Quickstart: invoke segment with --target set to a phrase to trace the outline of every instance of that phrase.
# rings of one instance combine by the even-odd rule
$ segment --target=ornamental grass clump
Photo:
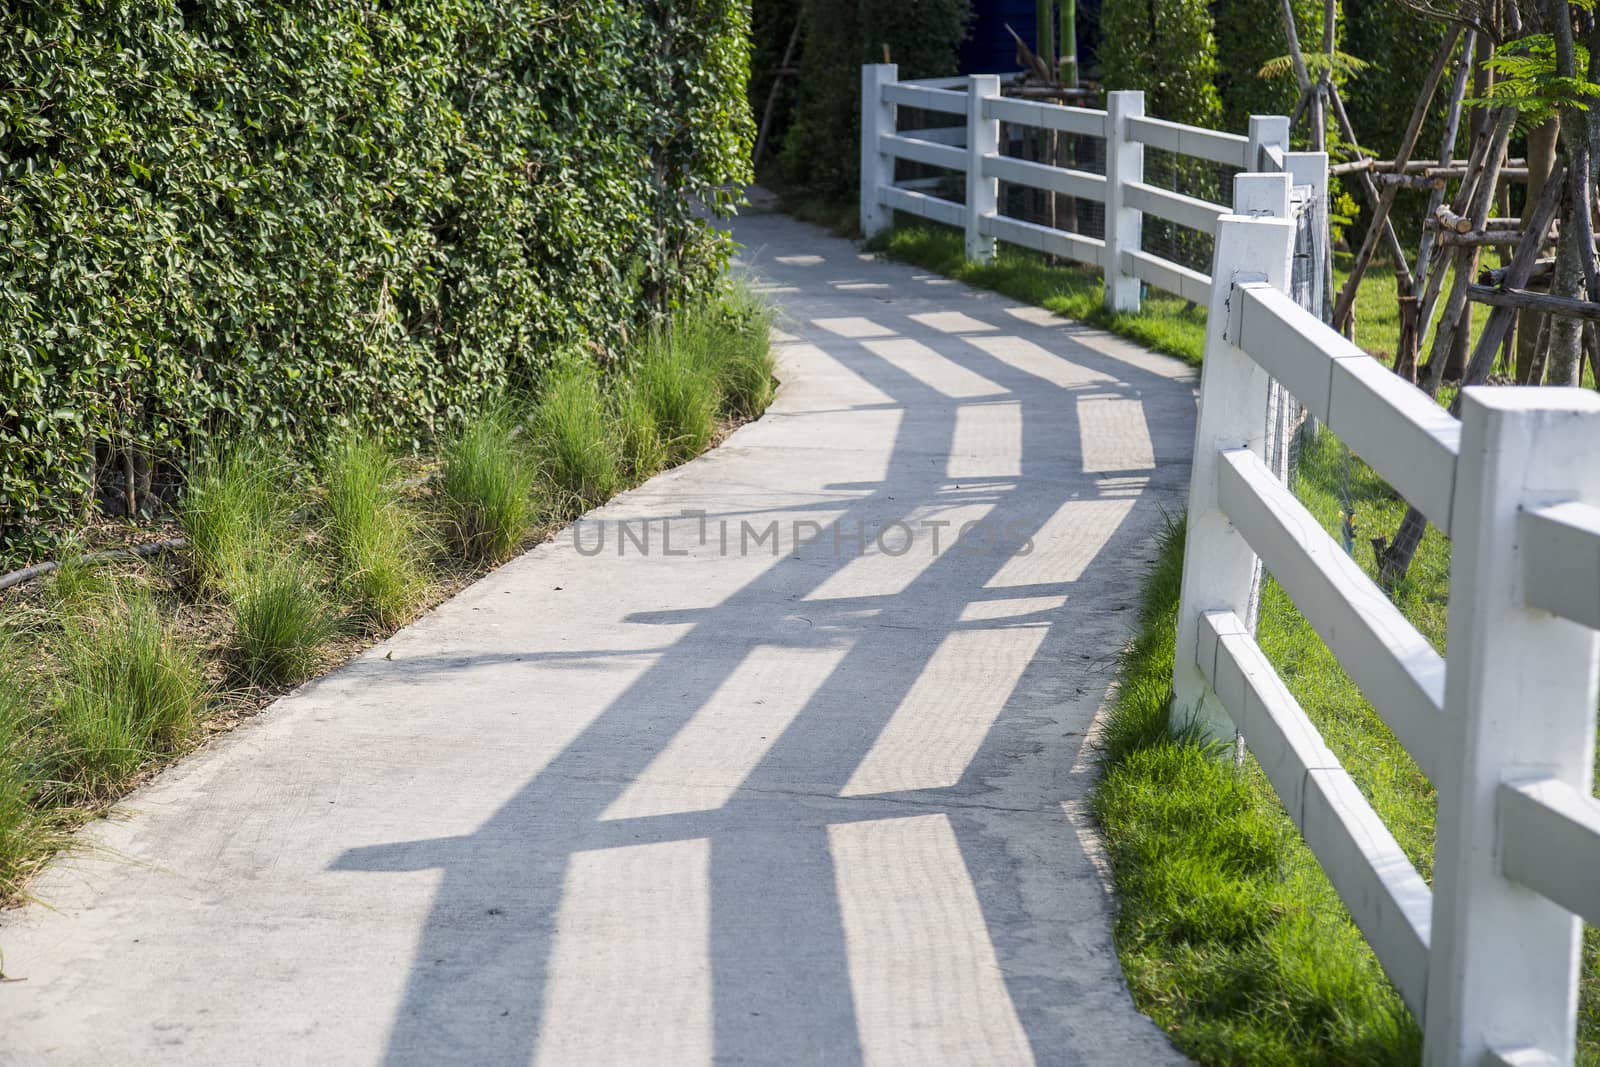
[[[190,479],[178,511],[179,523],[188,542],[187,551],[200,586],[222,593],[245,577],[253,559],[262,552],[262,544],[282,537],[288,514],[287,477],[281,463],[258,449],[236,448],[202,463]]]
[[[613,416],[621,461],[626,475],[635,482],[646,480],[661,470],[668,463],[668,450],[657,427],[653,410],[632,378],[622,381],[613,398]]]
[[[0,668],[0,900],[10,899],[19,893],[21,882],[40,853],[56,844],[59,833],[53,829],[51,820],[33,805],[41,787],[38,717],[28,691],[14,670]],[[10,657],[8,643],[0,640],[0,656]]]
[[[539,471],[557,500],[557,507],[563,514],[576,514],[611,497],[619,488],[623,458],[598,373],[589,364],[571,363],[557,370],[547,381],[531,417],[531,442]]]
[[[652,330],[630,375],[630,383],[656,426],[669,465],[684,462],[705,450],[714,435],[721,396],[716,365],[711,361],[706,328],[695,318],[678,315],[670,324]]]
[[[327,525],[326,534],[334,559],[335,578],[342,594],[368,622],[382,628],[394,627],[407,619],[420,601],[425,585],[417,524],[402,498],[399,483],[400,463],[377,437],[349,434],[333,440],[324,451],[322,466],[325,479],[323,506]]]
[[[703,345],[716,367],[724,416],[736,419],[752,419],[760,416],[771,403],[775,389],[775,361],[770,340],[771,310],[760,297],[743,284],[736,284],[721,300],[701,313],[697,327],[704,335]]]
[[[258,560],[235,588],[232,608],[238,672],[246,683],[263,687],[294,685],[309,677],[315,669],[321,644],[333,633],[333,620],[313,568],[300,552],[290,550],[280,557]]]
[[[513,422],[503,405],[478,416],[445,445],[440,487],[447,531],[454,549],[471,563],[498,563],[510,557],[526,535],[532,515],[530,495],[534,469],[512,439]]]
[[[62,618],[55,658],[58,678],[47,727],[54,740],[49,770],[52,785],[73,800],[107,799],[126,786],[155,758],[184,748],[192,741],[210,696],[198,654],[165,619],[151,595],[137,591],[130,594],[118,593],[115,602],[91,614]]]

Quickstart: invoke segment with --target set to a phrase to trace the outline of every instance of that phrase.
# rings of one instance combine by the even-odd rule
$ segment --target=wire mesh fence
[[[1104,139],[1005,123],[1001,126],[1000,153],[1006,157],[1104,176],[1106,167]],[[1098,201],[1048,192],[1008,182],[1001,182],[1000,201],[1002,213],[1021,220],[1102,240],[1105,232],[1105,205]]]
[[[1240,169],[1148,146],[1144,150],[1144,183],[1222,206],[1231,205],[1233,180]],[[1146,214],[1142,223],[1141,250],[1202,273],[1210,273],[1214,246],[1213,235]]]

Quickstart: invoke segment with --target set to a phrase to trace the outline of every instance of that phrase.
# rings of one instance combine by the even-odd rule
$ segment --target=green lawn
[[[1167,536],[1144,590],[1139,628],[1120,665],[1118,693],[1107,723],[1096,811],[1105,832],[1120,898],[1116,941],[1135,998],[1186,1052],[1205,1063],[1316,1064],[1417,1063],[1420,1053],[1418,1030],[1253,759],[1237,772],[1166,728],[1183,545],[1180,530]],[[1257,640],[1423,876],[1432,881],[1433,789],[1281,589],[1269,578],[1264,590]],[[1375,569],[1367,537],[1391,534],[1405,508],[1380,478],[1328,433],[1302,451],[1296,495],[1336,537],[1345,500],[1354,505],[1356,557],[1371,575]],[[1430,528],[1408,576],[1393,596],[1408,619],[1442,652],[1446,628],[1450,543]],[[1586,929],[1579,1063],[1600,1065],[1600,937]]]
[[[1419,1030],[1253,759],[1238,769],[1170,731],[1167,724],[1183,546],[1181,525],[1169,530],[1144,588],[1138,628],[1121,661],[1117,694],[1103,734],[1103,775],[1094,798],[1119,889],[1116,942],[1134,998],[1188,1055],[1213,1064],[1415,1064],[1420,1058]],[[1282,590],[1269,577],[1264,590],[1257,640],[1423,876],[1430,881],[1435,798],[1430,785]],[[1033,253],[1004,249],[990,267],[963,263],[959,233],[905,227],[881,236],[871,245],[889,255],[1096,324],[1197,364],[1203,352],[1204,312],[1167,295],[1154,295],[1139,316],[1112,315],[1101,308],[1101,285],[1094,270],[1051,267]],[[1338,537],[1347,507],[1354,521],[1353,555],[1370,574],[1376,572],[1371,538],[1392,536],[1406,506],[1365,463],[1327,433],[1303,446],[1295,492],[1326,529]],[[1431,528],[1394,600],[1407,617],[1442,652],[1446,633],[1450,543]],[[1379,268],[1363,282],[1356,303],[1356,342],[1381,358],[1392,354],[1399,325],[1392,272]],[[1600,1065],[1600,937],[1586,929],[1579,1063]]]

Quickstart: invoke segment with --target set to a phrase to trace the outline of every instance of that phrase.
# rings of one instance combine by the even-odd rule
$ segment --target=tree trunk
[[[1589,131],[1584,112],[1572,107],[1563,108],[1560,144],[1569,164],[1571,195],[1564,198],[1561,219],[1562,229],[1550,291],[1552,295],[1578,299],[1585,290],[1585,267],[1593,255],[1589,195]],[[1578,385],[1582,364],[1582,322],[1566,316],[1553,316],[1547,328],[1548,342],[1545,373],[1547,382],[1556,385]],[[1555,45],[1557,74],[1568,79],[1577,76],[1575,44],[1572,35],[1572,13],[1568,0],[1545,0],[1547,24]],[[1589,293],[1591,299],[1600,297],[1600,293]]]
[[[1582,353],[1581,320],[1566,316],[1549,316],[1547,357],[1545,361],[1545,382],[1552,385],[1579,385]],[[1568,198],[1564,204],[1561,218],[1562,238],[1558,246],[1556,266],[1550,289],[1552,295],[1573,298],[1579,297],[1583,290],[1583,273],[1579,253],[1572,200]]]

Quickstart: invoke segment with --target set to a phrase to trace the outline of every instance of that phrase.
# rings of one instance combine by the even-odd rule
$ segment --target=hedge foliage
[[[96,498],[114,505],[125,480],[157,491],[218,434],[254,434],[292,442],[358,422],[418,440],[441,432],[515,376],[531,374],[562,349],[601,348],[646,316],[714,283],[728,249],[694,206],[731,207],[725,183],[744,178],[751,130],[746,102],[747,4],[726,0],[364,0],[330,4],[301,0],[15,0],[0,16],[0,558],[24,553]]]
[[[1270,61],[1289,55],[1280,0],[1231,0],[1213,7],[1217,60],[1216,82],[1222,103],[1222,129],[1244,133],[1250,115],[1291,115],[1300,94],[1292,72],[1278,77],[1260,77],[1261,68]],[[1303,51],[1317,53],[1322,51],[1324,0],[1292,0],[1298,37]],[[1342,19],[1336,22],[1335,48],[1342,48],[1340,33],[1346,22]]]
[[[861,64],[883,62],[885,53],[898,65],[900,77],[907,79],[945,75],[956,71],[956,49],[965,36],[971,16],[971,0],[805,0],[799,11],[803,24],[796,99],[783,138],[779,161],[781,179],[829,197],[852,194],[858,185]],[[775,39],[779,30],[794,24],[783,19],[780,9],[792,7],[795,0],[756,0],[756,20]]]
[[[1217,71],[1217,54],[1210,11],[1205,0],[1104,0],[1100,15],[1101,40],[1098,49],[1105,89],[1144,89],[1147,113],[1161,118],[1204,127],[1216,127],[1221,114],[1221,103],[1215,82]]]

